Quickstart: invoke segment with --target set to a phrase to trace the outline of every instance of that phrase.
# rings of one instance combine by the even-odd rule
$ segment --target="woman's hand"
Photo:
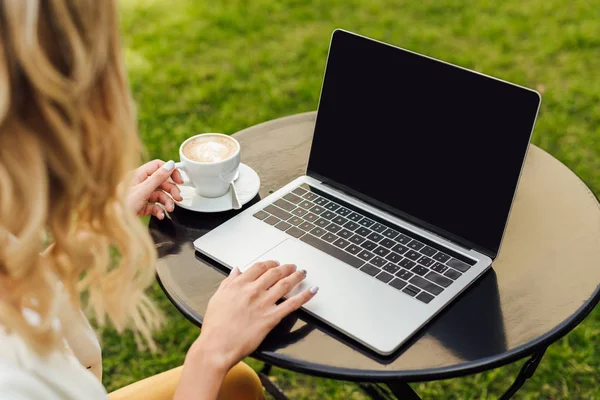
[[[157,218],[162,220],[164,217],[164,212],[158,203],[162,204],[167,211],[173,211],[174,207],[174,199],[178,201],[182,200],[179,188],[167,179],[171,177],[175,183],[184,184],[179,171],[175,169],[175,163],[171,160],[166,163],[161,160],[153,160],[136,169],[127,196],[127,202],[129,206],[138,216],[153,215]]]
[[[285,316],[298,309],[317,293],[318,287],[307,289],[277,305],[276,302],[280,299],[305,278],[306,271],[297,271],[295,265],[281,265],[273,260],[255,264],[242,274],[237,268],[223,281],[209,302],[203,323],[201,335],[192,346],[186,357],[182,377],[175,399],[186,399],[190,398],[203,399],[214,399],[224,377],[229,369],[256,349],[268,334]]]

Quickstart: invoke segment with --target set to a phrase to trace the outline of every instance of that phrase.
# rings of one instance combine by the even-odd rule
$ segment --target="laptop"
[[[332,36],[306,173],[195,241],[195,250],[229,268],[247,269],[257,261],[272,260],[294,264],[307,271],[307,278],[287,295],[291,296],[308,287],[319,286],[319,293],[302,309],[380,355],[390,355],[479,278],[497,257],[542,98],[536,91],[346,31],[336,29]]]

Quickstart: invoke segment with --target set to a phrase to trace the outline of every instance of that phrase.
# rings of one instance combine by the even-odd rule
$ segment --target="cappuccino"
[[[184,156],[193,161],[204,163],[214,163],[226,160],[235,155],[238,150],[238,146],[235,141],[225,136],[215,135],[200,135],[186,143],[182,150]]]

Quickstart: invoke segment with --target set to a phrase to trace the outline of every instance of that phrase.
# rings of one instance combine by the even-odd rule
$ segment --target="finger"
[[[164,211],[159,205],[155,204],[149,204],[147,205],[146,205],[142,212],[142,215],[152,215],[159,219],[160,220],[164,219]]]
[[[179,187],[173,183],[168,181],[166,181],[160,185],[160,189],[161,189],[171,194],[171,195],[175,200],[180,201],[184,199],[181,196]]]
[[[282,279],[287,277],[296,272],[297,268],[294,264],[286,264],[269,270],[256,280],[257,283],[260,288],[266,290],[270,288]]]
[[[241,271],[236,266],[230,273],[223,281],[222,283],[226,284],[232,281],[236,278],[241,275]]]
[[[174,202],[173,200],[168,194],[161,190],[155,190],[150,196],[148,200],[149,203],[158,202],[160,202],[166,209],[168,211],[172,212],[174,209]]]
[[[298,310],[302,306],[315,296],[318,291],[318,286],[313,286],[290,298],[286,300],[277,306],[276,307],[274,317],[279,321],[294,311]]]
[[[168,162],[163,164],[163,166],[159,168],[143,182],[140,185],[142,186],[144,195],[149,197],[152,192],[158,188],[165,182],[166,182],[174,170],[174,163],[172,160]]]
[[[172,173],[171,177],[176,183],[180,184],[184,184],[184,182],[180,172],[178,169],[174,169],[176,170]]]
[[[254,281],[261,276],[268,270],[276,267],[280,265],[278,261],[270,261],[258,262],[249,268],[245,271],[240,279],[246,282],[250,282]]]
[[[274,303],[280,299],[284,296],[306,277],[306,271],[302,270],[301,271],[297,271],[284,278],[280,280],[271,287],[268,291],[268,297],[269,301]]]

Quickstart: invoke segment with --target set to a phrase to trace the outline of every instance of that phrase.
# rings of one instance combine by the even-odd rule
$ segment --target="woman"
[[[139,163],[140,145],[137,138],[134,111],[122,61],[115,0],[0,0],[0,399],[101,399],[107,396],[100,382],[98,345],[80,308],[82,303],[102,326],[109,320],[117,330],[132,329],[139,340],[153,348],[151,333],[160,326],[161,315],[144,291],[153,281],[155,252],[151,239],[136,214],[164,218],[163,207],[173,211],[173,198],[180,199],[178,188],[167,179],[182,183],[173,162],[153,161],[136,170],[133,175],[126,173]],[[147,393],[120,391],[111,398],[123,398],[133,393],[136,398],[214,399],[218,398],[262,398],[256,379],[239,361],[254,350],[279,320],[315,296],[316,288],[305,291],[276,306],[276,302],[305,276],[292,265],[282,265],[272,261],[256,264],[242,275],[237,268],[225,279],[210,302],[201,335],[190,348],[183,367],[144,382]]]

